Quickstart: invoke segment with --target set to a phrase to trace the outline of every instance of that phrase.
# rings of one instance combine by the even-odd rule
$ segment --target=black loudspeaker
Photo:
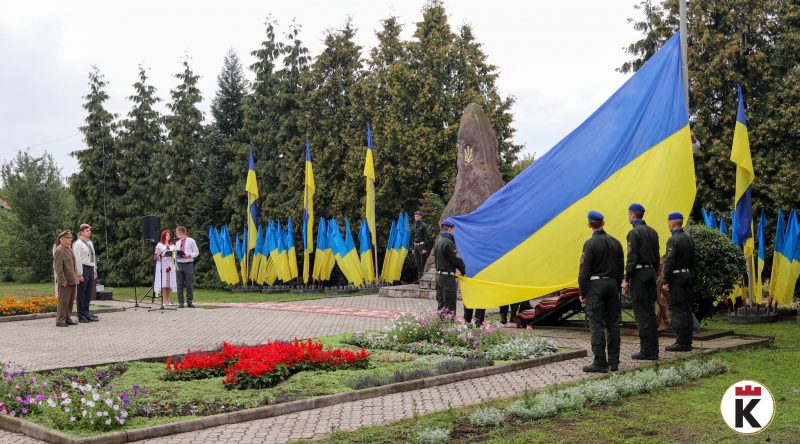
[[[149,215],[143,217],[143,238],[145,242],[150,242],[157,243],[160,239],[160,218],[156,216]]]

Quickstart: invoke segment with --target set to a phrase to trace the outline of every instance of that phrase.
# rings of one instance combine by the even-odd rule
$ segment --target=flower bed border
[[[381,386],[339,394],[320,396],[307,399],[213,415],[191,420],[169,423],[124,431],[106,433],[85,437],[74,437],[27,420],[0,415],[0,428],[13,433],[18,433],[50,443],[61,444],[81,444],[98,443],[119,444],[195,431],[222,425],[239,423],[262,419],[350,402],[432,387],[483,377],[526,369],[589,356],[585,348],[554,353],[550,355],[501,365],[486,367]]]
[[[45,313],[35,313],[20,315],[4,316],[0,316],[0,322],[9,322],[33,320],[49,318],[55,318],[57,314],[56,312],[49,312]],[[122,307],[109,307],[107,306],[103,308],[95,308],[91,310],[91,312],[100,314],[104,313],[121,312],[127,310]]]

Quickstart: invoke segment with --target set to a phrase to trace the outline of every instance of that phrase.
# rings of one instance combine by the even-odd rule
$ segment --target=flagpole
[[[681,62],[685,101],[688,110],[689,107],[688,71],[687,37],[687,9],[686,0],[679,0],[679,11],[680,21],[679,25],[680,37],[680,44]]]
[[[378,270],[378,259],[377,244],[373,245],[374,255],[375,286],[380,287],[380,284]],[[372,215],[372,219],[375,220],[375,203],[373,198],[373,204],[371,209]],[[374,228],[376,232],[375,235],[375,239],[377,242],[377,222],[376,220]],[[374,189],[375,189],[374,180],[371,184],[373,193],[371,194],[375,197]],[[369,226],[368,222],[366,226]]]

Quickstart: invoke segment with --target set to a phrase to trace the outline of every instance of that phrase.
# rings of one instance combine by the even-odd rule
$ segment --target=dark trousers
[[[439,311],[446,309],[454,317],[456,313],[457,295],[457,281],[455,276],[451,275],[436,274],[436,287],[437,309]]]
[[[500,314],[502,323],[506,323],[509,319],[508,314],[509,316],[509,307],[510,309],[510,320],[513,321],[516,316],[519,309],[520,303],[505,305],[500,307]]]
[[[415,245],[413,249],[413,255],[417,269],[418,277],[417,279],[421,279],[423,277],[425,270],[425,264],[427,260],[429,252],[423,254],[421,250],[425,248],[425,245],[417,246]]]
[[[479,326],[483,325],[485,317],[485,309],[471,309],[464,307],[464,319],[466,323],[472,322],[473,316],[474,311],[475,322],[475,326]]]
[[[77,294],[76,298],[77,302],[77,314],[79,319],[84,319],[89,320],[92,316],[89,309],[93,289],[95,285],[94,272],[94,267],[83,265],[82,275],[85,280],[77,285]]]
[[[586,299],[586,313],[590,328],[591,336],[591,346],[594,356],[594,364],[602,368],[619,364],[620,348],[621,341],[620,336],[620,304],[616,279],[598,279],[590,281]]]
[[[655,280],[656,274],[655,268],[639,268],[633,273],[629,282],[629,287],[630,295],[640,339],[640,353],[645,355],[654,357],[658,356],[658,338],[657,323],[655,311],[656,293],[657,289]]]
[[[672,316],[672,326],[677,332],[676,344],[684,346],[692,346],[693,325],[692,310],[691,276],[687,273],[675,274],[669,285],[669,305]]]
[[[184,288],[186,293],[186,301],[189,305],[193,303],[193,263],[181,263],[177,263],[176,278],[178,303],[183,306],[184,302]]]

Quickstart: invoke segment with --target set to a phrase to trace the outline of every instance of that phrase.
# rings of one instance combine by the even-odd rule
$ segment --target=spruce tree
[[[197,84],[199,76],[195,75],[188,64],[188,58],[182,62],[183,71],[174,76],[182,82],[171,92],[172,101],[167,105],[171,112],[165,119],[168,136],[168,141],[163,152],[163,162],[167,169],[166,175],[169,179],[165,183],[160,206],[163,210],[162,226],[171,229],[178,225],[189,225],[189,229],[194,229],[189,218],[195,201],[195,187],[197,183],[196,164],[202,130],[203,114],[196,106],[203,100]]]
[[[341,29],[329,32],[325,38],[323,51],[314,61],[304,82],[308,93],[304,101],[303,127],[309,136],[314,152],[314,170],[317,193],[315,197],[315,214],[354,218],[360,215],[364,189],[363,169],[364,149],[366,142],[366,122],[362,111],[356,107],[352,95],[362,75],[361,49],[354,41],[355,30],[349,19]]]
[[[211,111],[216,127],[220,134],[227,137],[231,141],[241,141],[241,132],[244,121],[244,101],[248,91],[248,83],[246,79],[237,53],[232,48],[225,56],[222,70],[217,77],[217,92],[211,104]]]
[[[133,84],[134,94],[127,98],[133,103],[133,107],[121,124],[118,142],[119,149],[116,165],[122,191],[118,200],[119,207],[117,229],[114,237],[119,240],[109,246],[109,255],[114,267],[108,274],[108,282],[116,284],[128,284],[148,282],[152,279],[152,264],[148,254],[136,254],[143,243],[142,228],[142,217],[146,215],[155,215],[163,218],[166,210],[162,205],[168,170],[163,154],[164,146],[162,126],[162,117],[154,107],[160,99],[156,95],[156,88],[149,84],[146,70],[140,66],[139,71],[139,80]]]
[[[109,97],[105,90],[107,83],[99,69],[95,66],[89,74],[89,92],[85,97],[84,108],[87,112],[84,125],[80,128],[87,148],[70,153],[78,162],[78,172],[72,175],[69,180],[71,193],[74,197],[76,207],[77,223],[88,223],[93,226],[93,240],[97,254],[100,259],[98,269],[102,275],[111,268],[112,263],[108,262],[107,245],[116,241],[115,237],[118,207],[117,198],[121,192],[118,175],[116,169],[118,155],[114,136],[116,116],[105,109],[105,103]]]
[[[195,196],[192,212],[192,225],[194,232],[190,234],[197,242],[201,253],[195,264],[195,277],[197,285],[201,287],[218,287],[222,286],[210,255],[203,253],[210,251],[207,233],[210,226],[218,227],[229,222],[233,211],[223,206],[223,201],[230,193],[236,178],[228,170],[235,163],[234,153],[243,141],[242,128],[244,116],[243,101],[247,94],[248,86],[237,55],[232,49],[225,57],[222,70],[217,77],[217,91],[211,106],[211,111],[214,121],[203,129],[203,135],[200,139],[198,154],[195,163],[197,185],[193,189]]]

